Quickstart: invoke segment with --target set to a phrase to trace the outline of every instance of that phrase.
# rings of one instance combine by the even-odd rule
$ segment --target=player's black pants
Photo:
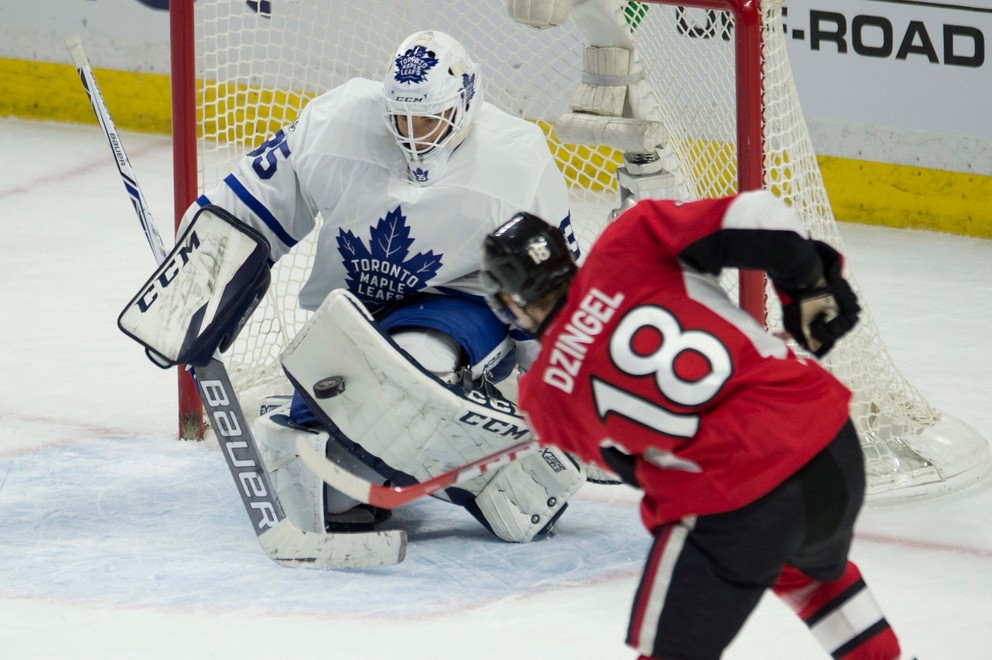
[[[759,500],[731,512],[688,519],[658,529],[634,602],[627,642],[645,656],[674,660],[719,658],[758,603],[764,591],[774,585],[786,563],[815,580],[827,582],[839,579],[845,570],[855,521],[864,499],[865,485],[862,449],[850,420],[830,445],[787,480]]]

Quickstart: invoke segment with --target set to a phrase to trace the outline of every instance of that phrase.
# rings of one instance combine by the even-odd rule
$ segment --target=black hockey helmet
[[[514,316],[499,297],[502,292],[522,308],[540,299],[573,278],[577,268],[564,237],[559,230],[531,213],[519,212],[497,230],[486,236],[483,247],[481,280],[491,308],[505,322],[516,321]]]

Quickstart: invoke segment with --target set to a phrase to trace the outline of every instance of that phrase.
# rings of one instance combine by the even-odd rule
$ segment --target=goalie
[[[394,483],[416,481],[489,453],[502,442],[517,441],[527,427],[494,387],[519,363],[525,366],[534,343],[502,322],[489,310],[478,282],[478,243],[512,214],[523,209],[552,219],[578,255],[570,225],[566,186],[539,128],[485,104],[483,76],[462,45],[446,34],[424,30],[405,39],[391,59],[385,83],[356,78],[312,100],[297,119],[245,156],[221,183],[201,196],[184,216],[184,226],[208,204],[222,208],[266,238],[273,263],[311,232],[318,231],[313,269],[300,294],[300,306],[318,312],[284,357],[284,366],[297,388],[291,403],[260,418],[254,429],[260,453],[288,517],[303,530],[365,533],[389,515],[328,488],[298,461],[295,448],[298,437],[367,477]],[[558,450],[528,457],[439,496],[464,507],[497,538],[524,543],[550,530],[585,477],[583,469]],[[316,381],[343,375],[345,388],[314,388]],[[510,434],[493,438],[494,427]],[[455,407],[437,406],[438,396]],[[451,404],[450,392],[462,398]]]

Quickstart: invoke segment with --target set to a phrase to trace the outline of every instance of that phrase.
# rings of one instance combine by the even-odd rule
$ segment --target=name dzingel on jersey
[[[611,297],[594,287],[585,297],[559,333],[552,348],[547,366],[541,376],[544,382],[571,395],[574,386],[574,379],[580,369],[588,351],[588,347],[612,317],[624,299],[624,294],[618,293]]]

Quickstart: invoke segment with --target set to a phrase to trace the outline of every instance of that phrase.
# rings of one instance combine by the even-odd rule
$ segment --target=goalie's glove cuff
[[[838,340],[852,330],[858,320],[861,308],[856,295],[842,275],[843,256],[824,242],[814,240],[814,245],[823,265],[823,280],[807,289],[779,292],[783,307],[783,323],[787,332],[804,348],[818,357],[823,357],[830,351]]]

